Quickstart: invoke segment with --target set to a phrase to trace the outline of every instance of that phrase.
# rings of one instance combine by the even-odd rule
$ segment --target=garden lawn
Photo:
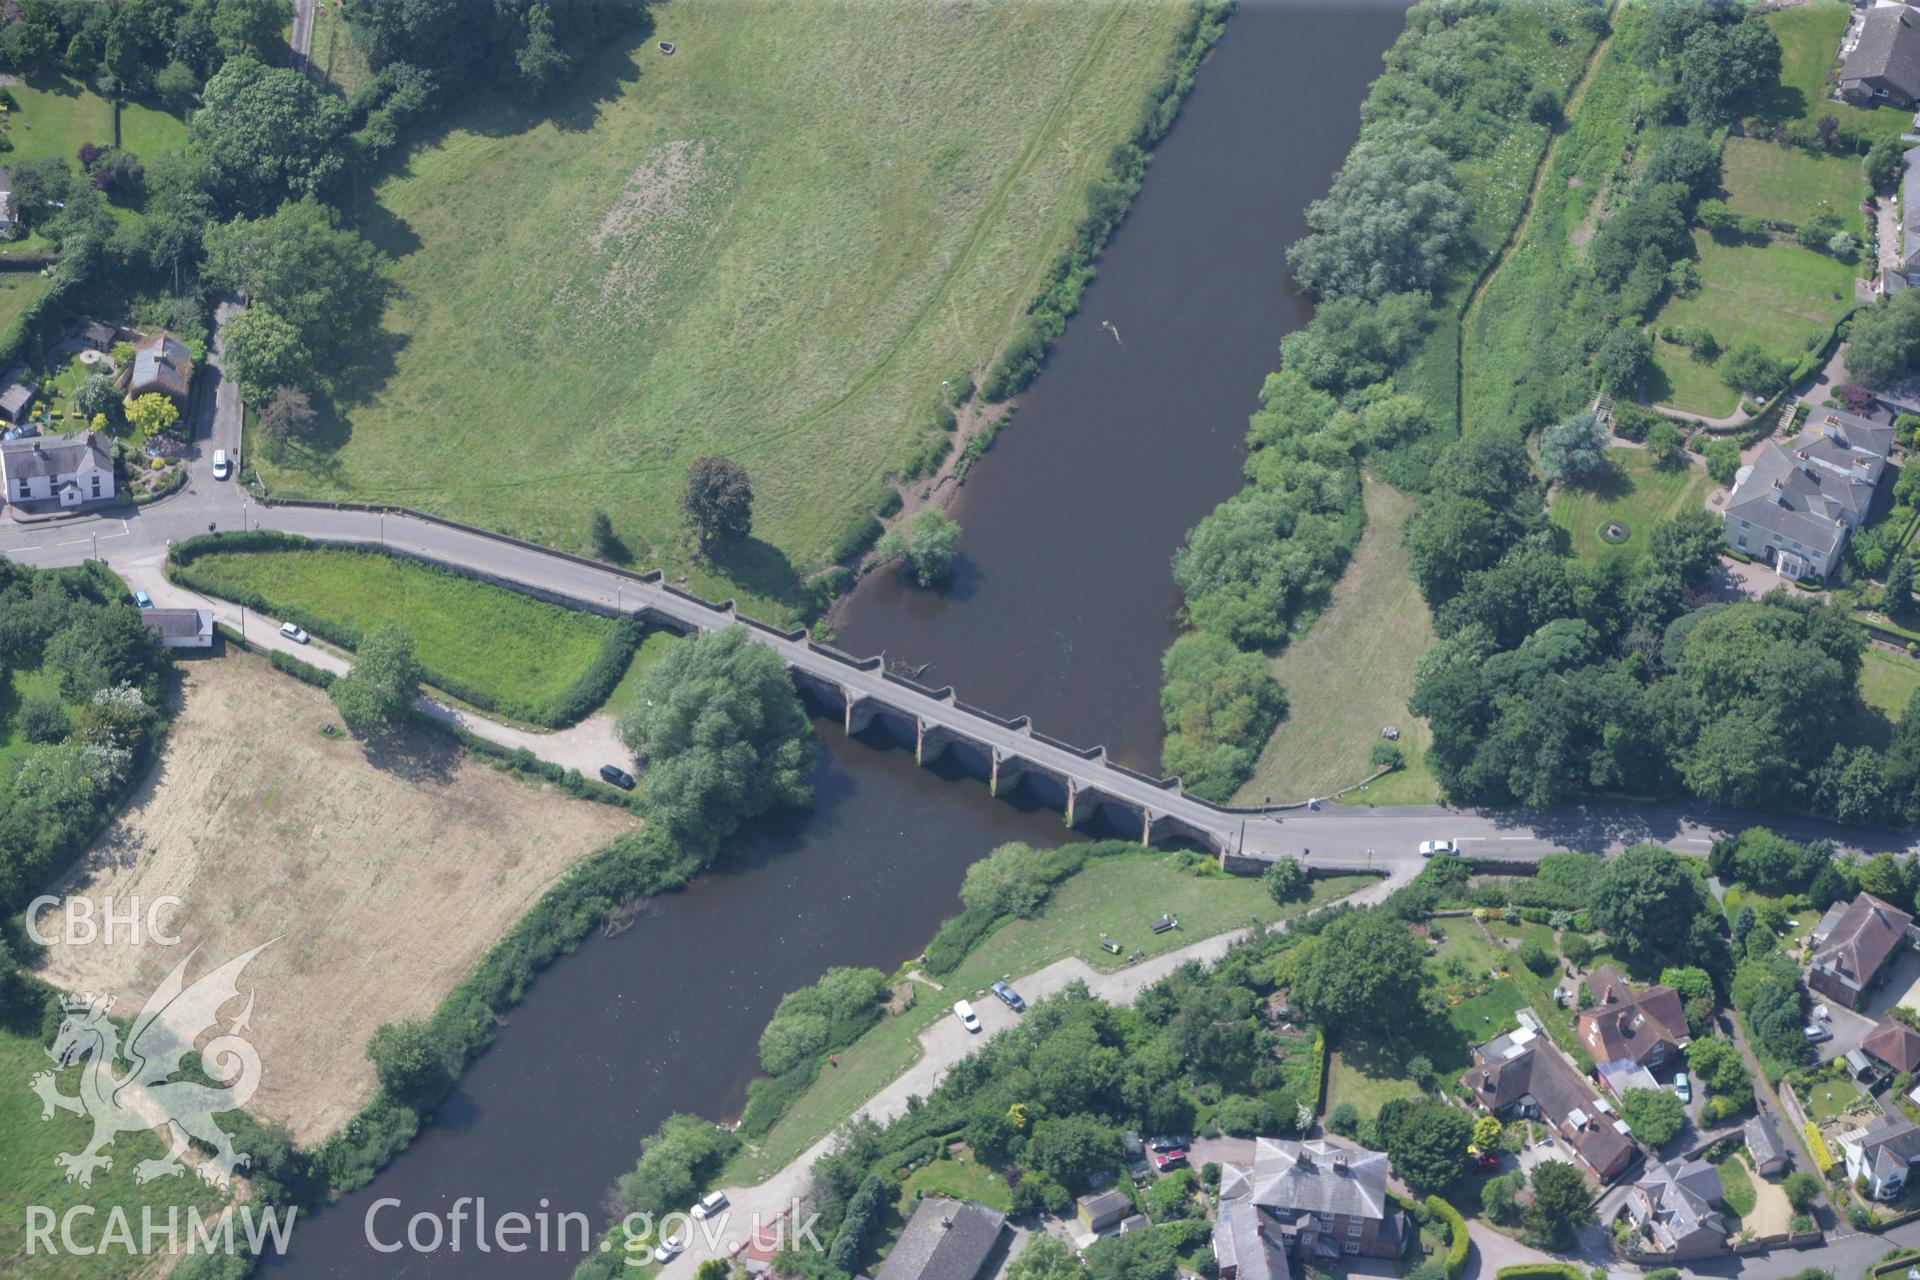
[[[1767,14],[1764,20],[1773,29],[1782,46],[1782,68],[1779,86],[1769,95],[1765,107],[1758,113],[1770,120],[1816,122],[1821,116],[1832,115],[1847,129],[1874,137],[1900,135],[1908,127],[1912,114],[1893,107],[1861,108],[1830,98],[1827,78],[1837,58],[1839,42],[1846,28],[1850,6],[1843,0],[1811,0]]]
[[[390,623],[412,635],[419,660],[436,672],[494,694],[507,703],[539,705],[573,688],[597,656],[613,620],[536,600],[513,591],[382,554],[317,548],[304,550],[212,553],[194,560],[192,571],[241,592],[258,592],[276,613],[289,606],[365,633]]]
[[[0,336],[9,332],[18,318],[48,290],[51,278],[36,271],[0,271]]]
[[[1836,1076],[1816,1080],[1797,1090],[1806,1106],[1809,1118],[1821,1124],[1837,1117],[1851,1104],[1861,1097],[1861,1090],[1853,1080],[1845,1076]]]
[[[1384,1104],[1397,1098],[1416,1099],[1423,1095],[1416,1083],[1404,1075],[1401,1059],[1361,1042],[1329,1054],[1326,1115],[1341,1103],[1351,1103],[1364,1119],[1375,1117]]]
[[[79,714],[82,706],[65,700],[60,693],[58,674],[49,666],[30,671],[14,670],[0,671],[0,778],[7,778],[11,761],[26,754],[36,748],[21,734],[17,721],[21,705],[29,698],[46,697],[61,700],[71,719]]]
[[[1670,297],[1655,318],[1656,325],[1700,325],[1712,332],[1723,350],[1744,342],[1755,342],[1774,356],[1792,360],[1811,348],[1835,320],[1852,305],[1855,266],[1794,244],[1721,244],[1699,230],[1694,235],[1701,285],[1691,298]]]
[[[1838,217],[1842,226],[1860,240],[1864,230],[1860,205],[1869,195],[1861,159],[1858,155],[1819,154],[1752,138],[1729,138],[1723,153],[1722,183],[1728,194],[1728,203],[1736,212],[1803,225],[1829,213]]]
[[[58,1217],[79,1206],[92,1206],[94,1215],[73,1218],[75,1241],[98,1242],[107,1228],[107,1214],[114,1205],[124,1209],[136,1233],[140,1230],[142,1206],[152,1206],[155,1222],[166,1223],[169,1207],[177,1208],[184,1239],[188,1207],[196,1207],[204,1219],[213,1217],[226,1196],[206,1186],[190,1169],[181,1175],[137,1184],[134,1172],[139,1161],[163,1156],[167,1144],[153,1131],[122,1133],[105,1153],[112,1157],[111,1169],[96,1172],[90,1189],[67,1182],[55,1155],[80,1152],[92,1132],[91,1120],[58,1110],[51,1121],[42,1121],[42,1101],[28,1086],[33,1075],[51,1065],[38,1038],[11,1027],[0,1027],[0,1076],[14,1084],[0,1093],[0,1216],[20,1227],[27,1223],[29,1206],[46,1206]],[[63,1280],[80,1275],[106,1280],[164,1274],[166,1261],[108,1246],[81,1267],[59,1250],[29,1255],[19,1239],[7,1254],[6,1275],[17,1280]],[[75,1095],[83,1066],[58,1072],[57,1083],[62,1094]]]
[[[902,1216],[909,1216],[917,1200],[923,1196],[943,1196],[966,1201],[978,1201],[1003,1212],[1011,1211],[1011,1189],[1004,1178],[964,1154],[958,1158],[948,1157],[937,1160],[917,1170],[901,1185],[897,1206]]]
[[[330,450],[265,473],[275,491],[396,501],[547,542],[581,546],[590,511],[602,507],[639,557],[687,567],[696,590],[739,591],[750,608],[788,596],[855,514],[870,511],[914,450],[945,439],[931,420],[942,381],[982,370],[1011,333],[1085,210],[1087,186],[1136,126],[1189,18],[1189,6],[1137,0],[1095,5],[698,4],[677,0],[651,9],[655,26],[575,71],[555,102],[535,112],[500,96],[474,101],[364,199],[359,223],[394,259],[395,295],[364,368],[342,373],[345,421],[331,424]],[[755,540],[710,566],[687,559],[677,504],[690,461],[712,453],[730,455],[753,475]],[[671,59],[654,52],[654,38],[678,44]]]
[[[1615,471],[1595,486],[1561,487],[1553,497],[1549,514],[1553,522],[1568,531],[1575,554],[1591,562],[1640,557],[1645,551],[1653,526],[1684,511],[1701,507],[1714,484],[1703,466],[1694,462],[1661,469],[1646,450],[1615,447],[1607,452]],[[1629,534],[1622,543],[1610,543],[1601,537],[1601,529],[1613,520],[1625,523]]]
[[[1714,1165],[1720,1177],[1727,1208],[1736,1215],[1746,1217],[1752,1213],[1757,1203],[1757,1197],[1754,1185],[1742,1155],[1737,1151]]]
[[[1100,931],[1107,931],[1127,949],[1154,955],[1259,920],[1265,923],[1296,916],[1374,882],[1366,876],[1314,879],[1312,898],[1278,907],[1256,878],[1208,874],[1197,876],[1179,868],[1176,854],[1142,853],[1099,859],[1057,886],[1038,917],[1009,922],[983,940],[954,973],[938,978],[944,990],[920,989],[912,1009],[885,1019],[838,1055],[838,1067],[824,1069],[760,1144],[741,1151],[721,1177],[724,1184],[758,1183],[837,1127],[919,1057],[919,1034],[929,1023],[948,1015],[953,1000],[1010,974],[1016,988],[1021,977],[1071,954],[1102,970],[1119,967],[1098,945]],[[1149,932],[1149,922],[1165,911],[1178,915],[1182,927],[1157,936]]]
[[[1436,803],[1438,787],[1424,764],[1423,750],[1431,739],[1425,723],[1407,711],[1415,666],[1433,637],[1429,611],[1412,577],[1403,531],[1417,499],[1370,477],[1365,488],[1366,530],[1327,607],[1272,663],[1274,675],[1288,694],[1289,708],[1235,799],[1241,803],[1258,803],[1265,795],[1289,801],[1328,795],[1371,774],[1370,754],[1383,726],[1397,726],[1406,767],[1354,795],[1357,803]],[[1380,798],[1390,788],[1393,799]]]
[[[1865,649],[1860,679],[1861,694],[1868,704],[1884,712],[1891,720],[1899,721],[1915,688],[1920,688],[1920,661],[1870,645]]]
[[[1646,395],[1651,402],[1710,418],[1725,418],[1740,407],[1740,396],[1724,383],[1712,362],[1696,358],[1689,348],[1656,339],[1654,346],[1654,363],[1647,380]]]

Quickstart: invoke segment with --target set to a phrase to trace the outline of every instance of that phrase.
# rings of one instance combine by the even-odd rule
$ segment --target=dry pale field
[[[285,1124],[302,1143],[320,1140],[351,1116],[373,1092],[374,1077],[363,1050],[378,1024],[427,1015],[485,951],[568,867],[635,823],[626,812],[519,780],[463,756],[439,735],[419,733],[402,750],[371,756],[357,743],[320,731],[338,720],[325,694],[278,673],[254,656],[186,663],[184,702],[159,765],[124,813],[55,892],[128,906],[129,899],[181,898],[162,923],[181,943],[61,945],[50,948],[44,976],[64,989],[118,992],[117,1014],[132,1015],[189,948],[199,947],[187,979],[274,938],[246,970],[240,991],[255,990],[250,1037],[264,1064],[263,1082],[248,1110]]]

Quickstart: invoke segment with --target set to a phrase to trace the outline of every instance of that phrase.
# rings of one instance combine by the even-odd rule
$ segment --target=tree
[[[1532,1195],[1524,1217],[1530,1231],[1556,1248],[1563,1249],[1571,1244],[1575,1230],[1594,1224],[1595,1216],[1593,1200],[1584,1177],[1573,1165],[1557,1161],[1543,1161],[1535,1166],[1531,1174]]]
[[[1596,351],[1593,360],[1594,371],[1601,387],[1611,396],[1629,397],[1636,393],[1652,363],[1652,340],[1634,324],[1623,324],[1607,335]]]
[[[618,559],[623,549],[614,531],[610,517],[604,510],[596,508],[591,514],[588,527],[588,538],[597,555],[604,559]]]
[[[1629,1088],[1621,1095],[1620,1112],[1635,1138],[1652,1150],[1663,1147],[1680,1132],[1686,1121],[1685,1108],[1677,1096],[1661,1088]]]
[[[70,731],[70,723],[63,705],[57,698],[35,695],[27,698],[21,703],[16,719],[18,729],[27,741],[38,744],[49,744],[64,740]]]
[[[338,141],[350,120],[345,101],[322,93],[302,71],[266,66],[249,56],[230,58],[204,87],[204,107],[191,118],[191,135],[199,154],[205,158],[212,187],[227,206],[251,212],[267,212],[285,200],[321,194],[344,167],[344,155]]]
[[[1046,857],[1024,843],[1012,842],[997,847],[985,857],[970,864],[963,878],[959,896],[968,910],[977,910],[992,919],[1008,916],[1023,918],[1031,917],[1050,894],[1051,882],[1043,865]]]
[[[1285,904],[1305,896],[1308,892],[1309,880],[1307,873],[1298,860],[1290,855],[1285,855],[1270,863],[1262,877],[1263,885],[1276,903]]]
[[[942,510],[930,507],[918,512],[907,525],[894,527],[884,536],[878,547],[878,553],[882,560],[904,560],[906,573],[915,584],[924,588],[938,587],[949,578],[958,553],[960,525]]]
[[[1724,541],[1723,518],[1703,509],[1683,512],[1656,525],[1649,535],[1648,556],[1658,571],[1671,575],[1683,584],[1691,586],[1701,583],[1718,564]]]
[[[374,1063],[377,1077],[383,1089],[397,1102],[420,1111],[431,1110],[446,1094],[453,1084],[453,1069],[428,1023],[411,1020],[399,1024],[384,1024],[377,1029],[366,1050],[366,1057]]]
[[[651,811],[676,837],[709,850],[746,821],[776,806],[803,806],[811,802],[809,775],[816,751],[810,721],[776,652],[752,640],[744,626],[737,625],[677,640],[643,678],[633,702],[617,719],[617,733],[630,750],[645,756],[644,783]]]
[[[1653,844],[1638,844],[1607,863],[1594,885],[1589,909],[1595,924],[1608,933],[1628,954],[1653,958],[1687,958],[1693,924],[1709,907],[1702,884],[1677,854]]]
[[[696,536],[700,551],[704,556],[715,541],[747,537],[751,533],[753,495],[748,475],[739,465],[724,457],[707,455],[696,459],[689,469],[681,503],[683,514]]]
[[[1664,419],[1650,427],[1644,443],[1646,451],[1654,458],[1657,464],[1664,466],[1671,465],[1681,457],[1684,451],[1685,441],[1679,429],[1673,422]]]
[[[226,324],[223,335],[225,366],[239,382],[247,400],[258,402],[270,395],[275,388],[304,381],[316,373],[313,358],[298,330],[263,303],[256,303]]]
[[[1198,630],[1176,640],[1162,659],[1161,711],[1167,734],[1161,751],[1165,771],[1182,778],[1188,791],[1217,802],[1226,801],[1251,769],[1259,749],[1286,711],[1286,695],[1272,675],[1270,664],[1262,654],[1240,650],[1226,637]]]
[[[103,373],[94,373],[83,379],[75,390],[73,398],[75,406],[89,422],[96,416],[104,414],[110,417],[119,409],[123,397],[111,377]]]
[[[1686,189],[1691,198],[1697,200],[1708,195],[1718,187],[1721,174],[1721,157],[1719,149],[1698,133],[1676,132],[1667,135],[1652,149],[1640,178],[1641,182],[1650,185],[1676,183]]]
[[[1029,1140],[1026,1158],[1033,1168],[1071,1191],[1081,1188],[1096,1171],[1117,1166],[1123,1153],[1119,1134],[1090,1116],[1071,1115],[1040,1121]]]
[[[1733,22],[1706,21],[1697,25],[1687,37],[1678,63],[1680,96],[1690,121],[1711,127],[1720,125],[1750,105],[1758,94],[1777,82],[1781,66],[1781,45],[1771,29],[1755,14]]]
[[[1517,1197],[1520,1190],[1524,1189],[1525,1171],[1516,1170],[1513,1174],[1493,1176],[1483,1184],[1481,1197],[1483,1212],[1495,1225],[1511,1225],[1521,1220],[1522,1214]]]
[[[149,393],[137,397],[126,404],[126,416],[133,429],[145,437],[164,432],[173,426],[179,417],[178,408],[171,399],[161,393]]]
[[[1823,1189],[1819,1178],[1810,1171],[1798,1170],[1783,1179],[1782,1189],[1792,1209],[1797,1213],[1810,1213],[1822,1197]]]
[[[260,413],[257,428],[271,455],[278,454],[288,445],[305,436],[319,416],[305,391],[283,386],[275,392]]]
[[[1896,551],[1891,557],[1882,594],[1882,608],[1891,615],[1905,612],[1912,604],[1913,574],[1912,560],[1903,552]]]
[[[1735,480],[1742,461],[1740,443],[1734,438],[1716,438],[1707,445],[1704,451],[1705,461],[1709,472],[1716,483],[1722,486],[1730,486]]]
[[[1434,147],[1386,138],[1360,142],[1350,153],[1326,196],[1310,205],[1306,214],[1311,233],[1288,249],[1288,262],[1303,287],[1317,298],[1359,297],[1377,299],[1389,294],[1429,290],[1457,245],[1466,218],[1450,164]]]
[[[1007,1268],[1007,1280],[1083,1280],[1087,1270],[1068,1245],[1059,1238],[1037,1231],[1027,1235],[1027,1244]]]
[[[1343,914],[1323,931],[1317,943],[1299,965],[1291,995],[1293,1003],[1335,1035],[1350,1029],[1387,1030],[1416,1022],[1421,1009],[1419,976],[1425,970],[1422,949],[1400,921],[1376,912],[1356,911]]]
[[[358,736],[369,736],[395,728],[404,721],[419,694],[422,671],[414,655],[412,637],[396,626],[385,626],[363,636],[352,668],[329,685],[329,694],[347,727]]]
[[[1610,466],[1606,454],[1611,435],[1596,414],[1588,410],[1573,415],[1546,429],[1541,438],[1540,453],[1543,470],[1550,480],[1569,482],[1592,480],[1606,473]]]
[[[305,199],[281,205],[269,217],[241,217],[205,230],[205,279],[213,286],[247,293],[248,311],[229,325],[229,344],[234,329],[264,309],[297,334],[298,350],[291,349],[280,327],[250,335],[262,358],[253,380],[258,386],[318,386],[357,358],[368,334],[376,330],[389,289],[383,257],[360,233],[337,225],[334,213],[316,199]]]
[[[220,51],[227,59],[245,55],[268,62],[285,55],[286,45],[283,34],[293,20],[293,7],[289,0],[216,0],[210,26]]]
[[[1713,1095],[1734,1097],[1742,1106],[1750,1099],[1751,1080],[1739,1050],[1732,1040],[1717,1036],[1702,1036],[1692,1040],[1686,1050],[1688,1067]]]
[[[1849,326],[1846,362],[1849,373],[1854,380],[1869,387],[1881,387],[1899,381],[1912,373],[1920,359],[1920,293],[1902,291],[1856,314]]]
[[[1867,180],[1874,191],[1881,192],[1891,191],[1899,180],[1903,170],[1903,161],[1905,146],[1897,136],[1887,135],[1876,140],[1868,150],[1863,162]]]
[[[1483,1153],[1489,1153],[1498,1149],[1504,1127],[1496,1116],[1482,1115],[1475,1121],[1472,1139],[1472,1148]]]
[[[1735,344],[1722,355],[1717,366],[1721,379],[1730,389],[1762,398],[1769,396],[1783,385],[1789,372],[1786,363],[1768,353],[1756,343],[1749,341]]]
[[[174,61],[165,65],[154,77],[154,89],[162,104],[170,112],[183,116],[196,105],[195,100],[200,81],[191,68],[180,62]]]
[[[1397,1097],[1381,1107],[1376,1122],[1378,1136],[1390,1158],[1394,1173],[1420,1189],[1438,1192],[1453,1186],[1466,1172],[1466,1149],[1472,1142],[1475,1121],[1467,1112],[1431,1097],[1415,1101]]]

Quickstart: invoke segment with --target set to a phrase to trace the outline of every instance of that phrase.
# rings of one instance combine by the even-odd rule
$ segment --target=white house
[[[1769,441],[1749,466],[1741,467],[1723,513],[1727,544],[1791,577],[1827,575],[1837,566],[1850,532],[1864,522],[1892,451],[1894,428],[1838,410],[1817,409],[1804,432],[1788,447]]]
[[[86,503],[111,499],[115,494],[113,462],[106,445],[89,430],[77,436],[32,437],[0,442],[0,481],[6,501],[17,503],[57,500],[61,507],[72,508]]]
[[[1871,1195],[1878,1200],[1893,1200],[1903,1188],[1913,1163],[1920,1160],[1920,1127],[1903,1117],[1894,1120],[1879,1114],[1863,1128],[1842,1135],[1839,1140],[1849,1180],[1865,1178]]]
[[[165,648],[212,648],[215,630],[212,610],[186,608],[165,609],[148,609],[141,612],[142,620],[158,634]]]

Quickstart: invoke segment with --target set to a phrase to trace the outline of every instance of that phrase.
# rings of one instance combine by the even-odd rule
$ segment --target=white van
[[[975,1012],[967,1000],[959,1000],[953,1007],[953,1011],[967,1031],[971,1033],[978,1033],[981,1029],[981,1024]]]

